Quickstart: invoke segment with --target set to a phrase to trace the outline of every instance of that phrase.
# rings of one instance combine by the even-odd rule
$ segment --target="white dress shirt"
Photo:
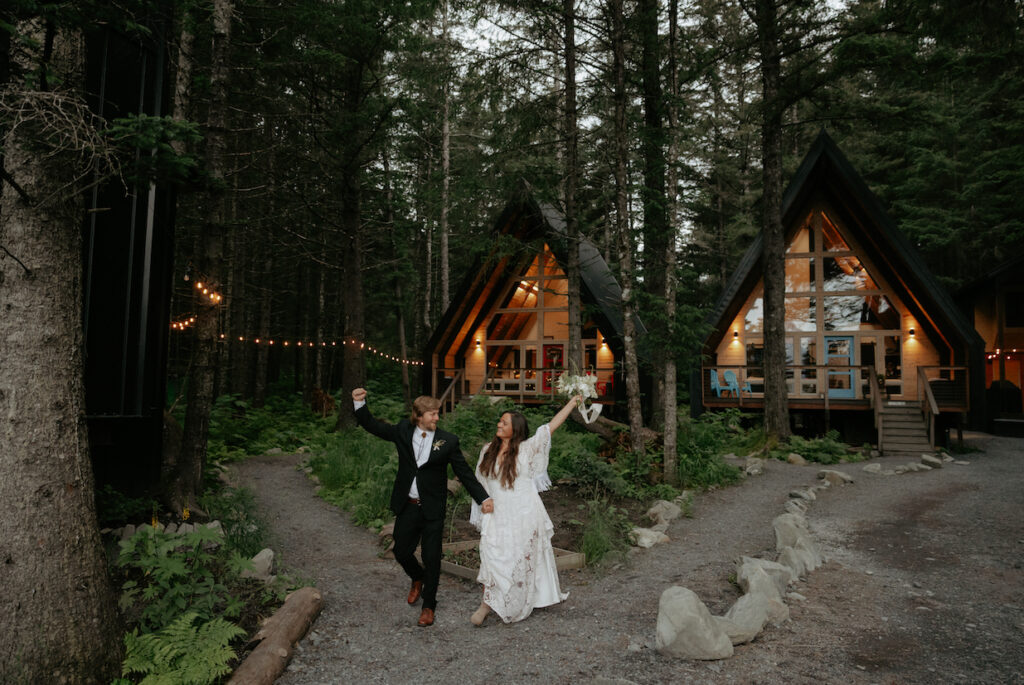
[[[429,460],[430,454],[430,448],[433,443],[434,431],[425,431],[415,426],[412,441],[412,446],[416,461],[417,467],[421,467]],[[409,497],[415,499],[419,499],[418,487],[414,477],[409,493]],[[367,403],[364,399],[361,401],[354,401],[354,410],[358,410]]]

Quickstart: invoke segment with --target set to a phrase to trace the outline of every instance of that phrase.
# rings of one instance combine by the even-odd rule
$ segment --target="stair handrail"
[[[939,413],[938,406],[924,368],[918,367],[918,384],[922,415],[928,423],[928,433],[929,445],[934,448],[935,442],[935,420]]]
[[[884,420],[882,394],[879,387],[874,365],[871,364],[867,366],[869,382],[869,400],[873,410],[874,420],[874,424],[876,428],[878,437],[877,442],[877,451],[882,454],[883,442],[883,424]]]
[[[465,369],[458,369],[448,386],[439,398],[442,413],[448,410],[453,410],[458,399],[456,396],[457,389],[460,385]]]

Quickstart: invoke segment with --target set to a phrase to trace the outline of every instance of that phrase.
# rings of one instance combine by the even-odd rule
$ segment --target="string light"
[[[266,345],[271,346],[278,345],[286,347],[292,346],[312,349],[318,347],[337,347],[339,341],[322,341],[296,340],[278,340],[239,335],[236,342],[248,342],[257,345]],[[370,344],[352,339],[340,341],[341,346],[358,346],[360,350],[366,351],[379,357],[402,364],[417,366],[422,366],[424,362],[416,360],[403,358],[384,351]],[[194,315],[170,325],[173,330],[182,331],[187,330],[197,320]],[[222,333],[218,334],[220,342],[229,342],[226,334]]]
[[[343,340],[339,341],[343,345],[358,345],[360,350],[366,350],[375,355],[389,360],[407,365],[422,366],[424,362],[410,359],[406,359],[384,352],[365,342],[353,339]],[[244,336],[240,335],[237,342],[252,342],[253,344],[273,346],[277,344],[288,347],[293,341],[296,347],[312,349],[318,345],[313,341],[305,340],[264,340],[259,337]],[[197,278],[194,285],[196,295],[209,304],[221,304],[224,298],[206,280]],[[190,315],[171,323],[171,330],[184,331],[194,325],[197,319],[196,315]],[[339,340],[319,341],[320,347],[327,347],[329,342],[331,347],[337,347]],[[183,279],[188,282],[192,273],[191,263]],[[219,337],[219,341],[228,342],[225,334],[221,333]]]

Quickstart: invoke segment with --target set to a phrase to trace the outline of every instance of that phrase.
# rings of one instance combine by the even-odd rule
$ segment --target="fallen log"
[[[630,442],[624,437],[629,435],[630,426],[601,416],[591,423],[586,423],[578,411],[574,410],[571,415],[572,419],[588,431],[599,435],[610,443],[618,443],[628,447]],[[644,426],[642,430],[645,445],[655,443],[661,439],[660,434]]]
[[[271,685],[283,672],[291,658],[295,644],[305,635],[323,607],[323,597],[314,587],[303,587],[289,594],[282,606],[265,621],[250,643],[256,645],[250,654],[233,673],[227,685]]]

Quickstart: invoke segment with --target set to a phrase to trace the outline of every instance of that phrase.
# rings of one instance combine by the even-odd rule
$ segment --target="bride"
[[[539,427],[529,439],[526,418],[520,412],[506,412],[500,417],[494,439],[482,448],[476,471],[476,477],[494,500],[494,513],[482,514],[478,505],[472,507],[471,522],[481,531],[480,548],[481,563],[477,579],[484,587],[481,606],[471,617],[472,624],[481,625],[491,609],[506,623],[524,620],[534,608],[549,606],[563,601],[569,594],[561,592],[551,542],[553,526],[538,493],[550,487],[547,469],[552,434],[582,401],[582,396],[576,395],[546,424]]]

